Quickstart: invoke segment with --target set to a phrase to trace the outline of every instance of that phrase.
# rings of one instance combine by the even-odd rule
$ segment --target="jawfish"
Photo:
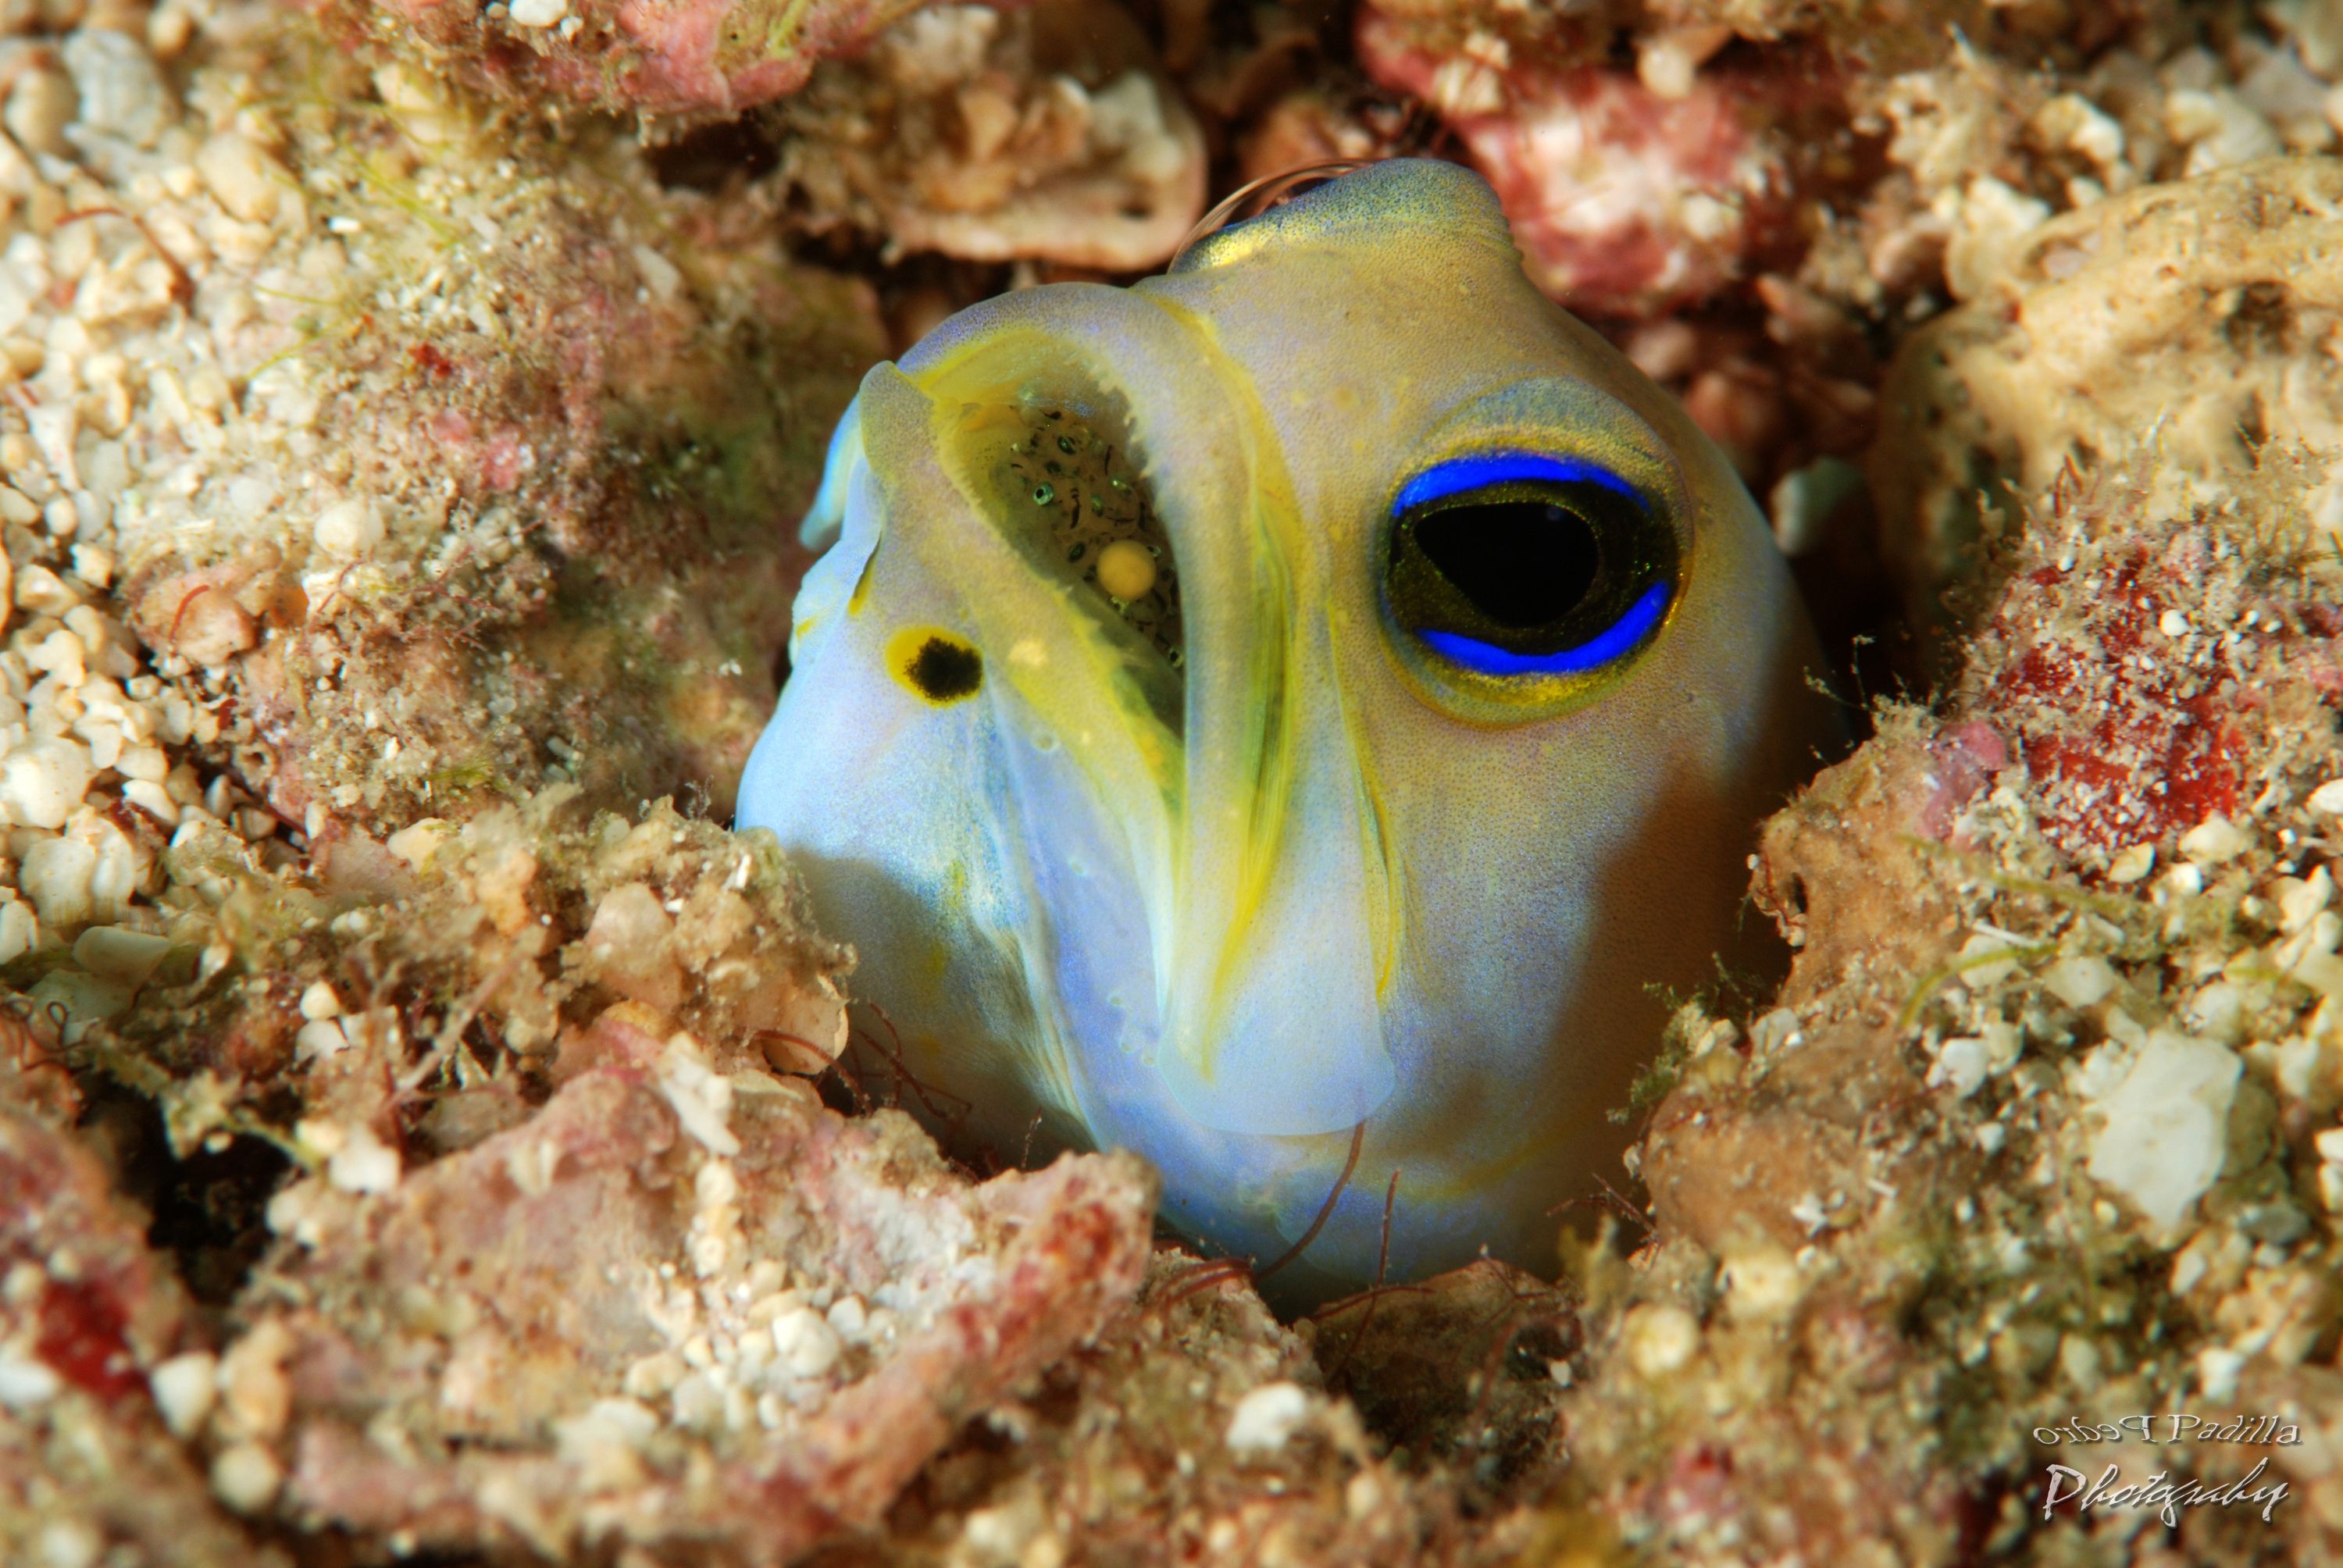
[[[1627,1139],[1614,1120],[1665,1016],[1662,991],[1698,983],[1733,938],[1755,822],[1802,777],[1827,728],[1813,636],[1770,533],[1730,466],[1667,396],[1528,282],[1490,188],[1459,166],[1396,159],[1365,166],[1210,236],[1135,286],[1053,284],[972,306],[867,377],[836,433],[805,536],[828,546],[795,602],[789,679],[741,785],[739,825],[773,830],[808,883],[819,923],[860,950],[854,992],[884,1009],[913,1075],[965,1108],[957,1134],[997,1149],[1126,1146],[1161,1170],[1165,1219],[1208,1245],[1266,1261],[1322,1225],[1282,1292],[1306,1300],[1494,1255],[1550,1265],[1559,1203],[1584,1193]]]

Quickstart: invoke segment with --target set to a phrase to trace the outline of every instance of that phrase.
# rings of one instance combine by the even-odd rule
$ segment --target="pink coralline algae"
[[[427,45],[476,57],[482,85],[538,83],[596,108],[670,115],[735,113],[780,97],[802,85],[820,60],[854,50],[917,6],[918,0],[515,0],[511,5],[478,8],[436,0],[377,0],[379,10],[407,24]],[[332,4],[365,7],[367,0],[332,0]]]
[[[1988,787],[1993,778],[2009,764],[2010,755],[2006,740],[1988,723],[1974,721],[1951,729],[1926,746],[1929,764],[1923,775],[1926,791],[1912,806],[1915,829],[1926,839],[1942,842],[1954,835],[1959,811]]]
[[[202,1471],[173,1438],[190,1402],[211,1400],[210,1366],[188,1297],[166,1259],[146,1246],[146,1215],[114,1191],[114,1171],[65,1127],[82,1101],[54,1061],[45,1030],[0,1014],[0,1563],[97,1562],[68,1553],[84,1543],[113,1544],[113,1560],[186,1564],[191,1568],[285,1568],[281,1554],[258,1546],[212,1503]]]
[[[1764,74],[1719,66],[1656,91],[1634,71],[1594,65],[1520,62],[1496,39],[1481,57],[1437,55],[1420,45],[1404,24],[1371,8],[1363,14],[1357,39],[1362,64],[1383,86],[1418,96],[1439,111],[1501,197],[1531,276],[1547,293],[1583,314],[1645,317],[1707,299],[1796,246],[1796,200],[1805,178],[1802,154],[1837,97],[1826,79],[1776,62]]]
[[[266,1294],[228,1357],[268,1363],[285,1391],[266,1421],[213,1437],[260,1444],[286,1476],[278,1507],[367,1535],[467,1552],[524,1544],[552,1559],[614,1545],[691,1553],[694,1563],[762,1564],[791,1561],[841,1531],[870,1525],[961,1424],[1101,1329],[1137,1290],[1150,1258],[1152,1181],[1131,1156],[1069,1156],[1045,1170],[972,1183],[952,1171],[908,1118],[889,1111],[851,1121],[823,1107],[805,1081],[749,1070],[729,1074],[686,1033],[662,1037],[654,1015],[624,1003],[563,1048],[560,1089],[530,1120],[388,1184],[330,1171],[277,1194],[269,1220],[289,1241],[273,1264],[285,1291]]]

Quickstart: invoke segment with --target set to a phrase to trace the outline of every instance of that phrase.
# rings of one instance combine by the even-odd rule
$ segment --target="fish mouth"
[[[1134,433],[1129,400],[1111,382],[1059,351],[1012,342],[997,345],[976,363],[956,368],[932,391],[936,450],[979,525],[995,530],[1025,558],[1038,579],[1057,587],[1068,609],[1086,618],[1117,654],[1109,672],[1168,734],[1184,733],[1186,641],[1181,561],[1148,474],[1149,455]]]
[[[1148,931],[1153,1070],[1186,1115],[1220,1131],[1301,1136],[1356,1127],[1397,1087],[1381,1009],[1395,969],[1397,879],[1351,696],[1343,692],[1325,605],[1338,589],[1249,375],[1222,355],[1207,328],[1163,302],[1101,290],[1056,321],[1004,326],[903,367],[926,397],[929,448],[970,519],[1014,548],[1059,608],[1001,628],[987,642],[990,665],[1004,668],[1004,722],[1054,743],[1048,767],[1081,775],[1047,788],[1062,801],[1095,800],[1114,818]],[[1094,703],[1078,711],[1071,687],[1093,674],[1110,689],[1124,721],[1108,725]],[[1080,936],[1071,925],[1033,938],[1051,950]],[[1027,853],[1049,859],[1052,832],[1041,823]],[[1072,886],[1054,869],[1036,869],[1036,884]],[[1068,1040],[1077,1060],[1097,1042]]]

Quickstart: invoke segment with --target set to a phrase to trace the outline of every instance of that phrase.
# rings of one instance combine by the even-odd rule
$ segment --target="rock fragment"
[[[556,1556],[613,1542],[656,1552],[689,1541],[712,1562],[782,1563],[846,1530],[870,1526],[960,1424],[1104,1328],[1139,1284],[1148,1259],[1152,1184],[1129,1157],[1070,1156],[1046,1171],[971,1184],[948,1171],[923,1134],[896,1112],[848,1122],[797,1081],[752,1071],[732,1078],[723,1155],[689,1131],[660,1089],[649,1037],[574,1077],[531,1119],[373,1193],[338,1181],[294,1188],[279,1202],[299,1231],[269,1268],[302,1308],[256,1307],[240,1344],[275,1335],[293,1392],[283,1417],[214,1462],[233,1464],[231,1504],[329,1521],[366,1537],[478,1550],[520,1543]],[[370,1306],[386,1288],[432,1311],[387,1323]],[[263,1456],[282,1469],[281,1497],[267,1485]]]
[[[846,226],[884,236],[890,253],[927,250],[979,261],[1042,260],[1074,267],[1135,273],[1161,266],[1204,207],[1205,146],[1195,119],[1154,64],[1145,40],[1120,9],[1101,0],[1043,0],[1011,11],[969,4],[930,6],[897,25],[858,63],[830,65],[781,111],[795,137],[784,147],[781,177],[800,197],[816,232]]]
[[[2325,347],[2343,322],[2343,180],[2331,158],[2278,158],[2118,196],[2029,228],[1990,294],[1921,329],[1902,349],[1885,392],[1885,421],[1870,465],[1891,560],[1908,601],[1926,621],[1942,624],[1932,605],[1948,585],[1975,583],[1986,552],[2069,473],[2081,478],[2154,447],[2165,456],[2159,505],[2180,508],[2224,498],[2218,473],[2248,465],[2261,449],[2313,466],[2308,514],[2317,520],[2343,492],[2343,438],[2326,412],[2343,394],[2343,364]]]
[[[173,1435],[203,1401],[187,1375],[208,1362],[196,1319],[168,1262],[147,1249],[144,1219],[121,1201],[104,1165],[65,1132],[25,1113],[44,1091],[14,1081],[14,1063],[0,1061],[0,1189],[10,1196],[0,1211],[0,1562],[54,1563],[61,1543],[96,1563],[106,1553],[204,1568],[286,1568],[283,1551],[256,1540],[214,1502],[203,1471]]]

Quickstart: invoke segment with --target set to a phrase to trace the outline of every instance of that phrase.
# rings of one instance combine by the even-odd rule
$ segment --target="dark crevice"
[[[715,193],[735,181],[745,183],[763,177],[779,166],[780,145],[758,116],[749,116],[695,130],[669,143],[649,149],[646,156],[656,178],[665,186]]]
[[[115,1168],[120,1189],[151,1213],[148,1244],[175,1257],[180,1275],[197,1302],[207,1307],[223,1308],[234,1299],[272,1239],[266,1222],[266,1205],[285,1180],[292,1163],[284,1152],[260,1138],[218,1134],[183,1158],[173,1158],[162,1114],[152,1101],[117,1086],[84,1084],[93,1093],[79,1130]]]

